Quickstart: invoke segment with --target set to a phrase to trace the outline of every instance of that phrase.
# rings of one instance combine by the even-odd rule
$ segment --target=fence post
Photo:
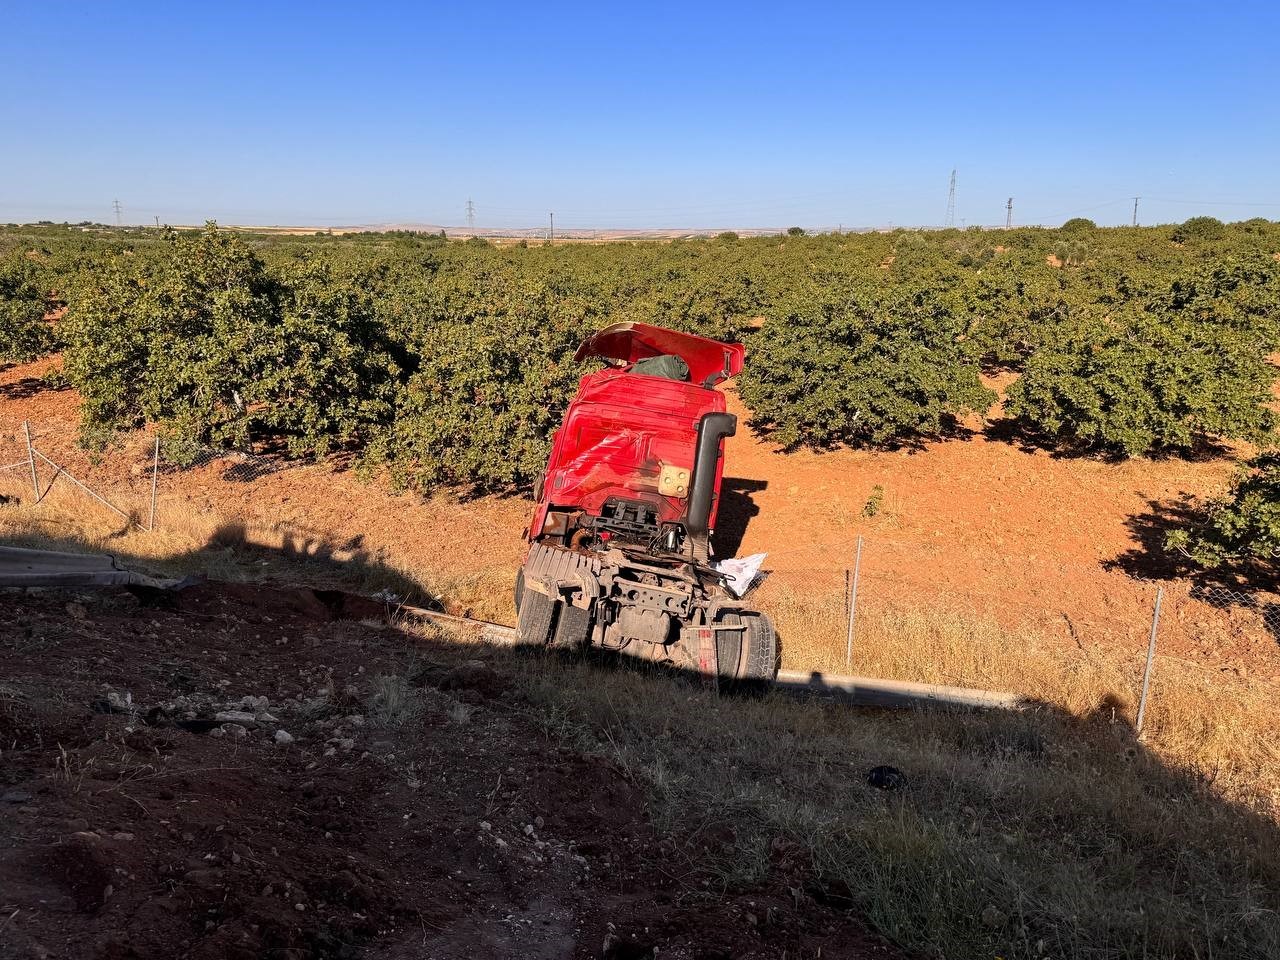
[[[37,503],[40,501],[40,493],[34,453],[29,426],[29,421],[23,420],[23,426],[33,488],[33,494]]]
[[[1157,590],[1152,619],[1146,663],[1143,679],[1142,689],[1136,722],[1136,732],[1138,736],[1142,737],[1146,708],[1148,699],[1150,679],[1153,666],[1163,594],[1163,587],[1159,586]]]
[[[850,587],[846,645],[846,672],[850,671],[857,603],[857,595],[859,582],[860,566],[863,544],[863,537],[859,535],[857,544],[851,588]]]
[[[149,532],[154,531],[154,524],[156,512],[158,465],[160,450],[160,439],[158,435],[155,438],[153,462],[153,473],[151,489],[150,511],[148,529]]]

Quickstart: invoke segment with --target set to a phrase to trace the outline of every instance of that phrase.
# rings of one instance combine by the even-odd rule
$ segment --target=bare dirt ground
[[[897,452],[780,453],[772,442],[744,427],[728,442],[725,490],[717,537],[722,554],[768,553],[771,576],[760,596],[765,609],[779,591],[827,591],[837,606],[859,534],[865,538],[858,609],[868,616],[900,606],[927,606],[994,619],[1007,629],[1032,629],[1066,646],[1121,651],[1138,663],[1143,657],[1155,586],[1144,579],[1172,576],[1162,534],[1194,498],[1223,490],[1233,467],[1229,458],[1108,463],[1097,459],[1059,456],[1003,437],[979,421],[963,436]],[[377,559],[413,571],[462,611],[510,622],[509,590],[531,504],[523,497],[490,497],[467,501],[399,495],[328,464],[290,468],[243,483],[229,478],[225,463],[161,476],[160,524],[189,521],[194,515],[238,517],[286,531],[301,552],[318,551]],[[1280,646],[1258,613],[1280,612],[1272,596],[1224,607],[1198,601],[1190,583],[1169,579],[1160,652],[1202,667],[1208,677],[1224,673],[1269,682],[1280,680]],[[139,436],[120,454],[96,466],[74,445],[78,400],[73,391],[46,391],[36,378],[51,365],[45,361],[0,372],[0,429],[12,438],[0,451],[22,455],[16,439],[21,420],[30,419],[43,447],[77,474],[141,501],[149,488],[149,440]],[[806,668],[843,652],[843,637],[832,635],[828,651],[817,640],[783,647],[788,667]],[[730,388],[729,407],[746,417]]]
[[[160,607],[146,606],[124,590],[79,594],[62,591],[0,591],[0,812],[0,958],[440,958],[606,958],[897,957],[837,905],[815,901],[806,866],[780,845],[765,885],[742,889],[727,882],[716,852],[729,838],[697,832],[662,834],[649,822],[642,797],[622,771],[555,741],[532,725],[500,655],[369,620],[381,607],[297,588],[204,584]]]

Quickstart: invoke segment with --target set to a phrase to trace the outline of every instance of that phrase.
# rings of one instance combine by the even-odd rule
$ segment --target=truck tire
[[[729,611],[722,615],[720,622],[727,624],[742,624],[746,629],[739,631],[717,631],[717,659],[721,678],[736,683],[751,685],[768,683],[776,679],[780,658],[776,631],[768,617],[755,611]]]
[[[590,611],[575,606],[562,600],[551,645],[557,648],[577,650],[589,644],[591,624]]]
[[[545,646],[552,640],[556,627],[556,616],[559,603],[537,590],[524,588],[522,583],[518,581],[518,591],[520,595],[520,602],[517,619],[516,638],[517,646]]]

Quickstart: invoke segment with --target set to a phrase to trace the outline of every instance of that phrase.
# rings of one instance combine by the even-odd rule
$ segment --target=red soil
[[[763,884],[725,889],[722,859],[731,837],[661,833],[648,821],[643,800],[621,772],[535,732],[500,654],[453,643],[430,643],[376,623],[341,621],[309,591],[208,584],[184,591],[164,609],[147,608],[122,590],[78,595],[57,591],[0,591],[0,745],[0,957],[88,960],[231,960],[335,958],[640,958],[895,957],[844,910],[815,901],[827,892],[782,841]],[[380,709],[378,691],[382,675],[401,677],[418,708],[408,722]],[[215,712],[237,707],[236,722],[219,726]]]

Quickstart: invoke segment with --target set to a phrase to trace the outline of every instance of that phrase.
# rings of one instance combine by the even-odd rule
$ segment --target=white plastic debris
[[[759,576],[760,570],[767,554],[761,553],[741,558],[729,558],[715,564],[715,569],[724,575],[728,589],[739,599],[743,598],[750,590]]]

